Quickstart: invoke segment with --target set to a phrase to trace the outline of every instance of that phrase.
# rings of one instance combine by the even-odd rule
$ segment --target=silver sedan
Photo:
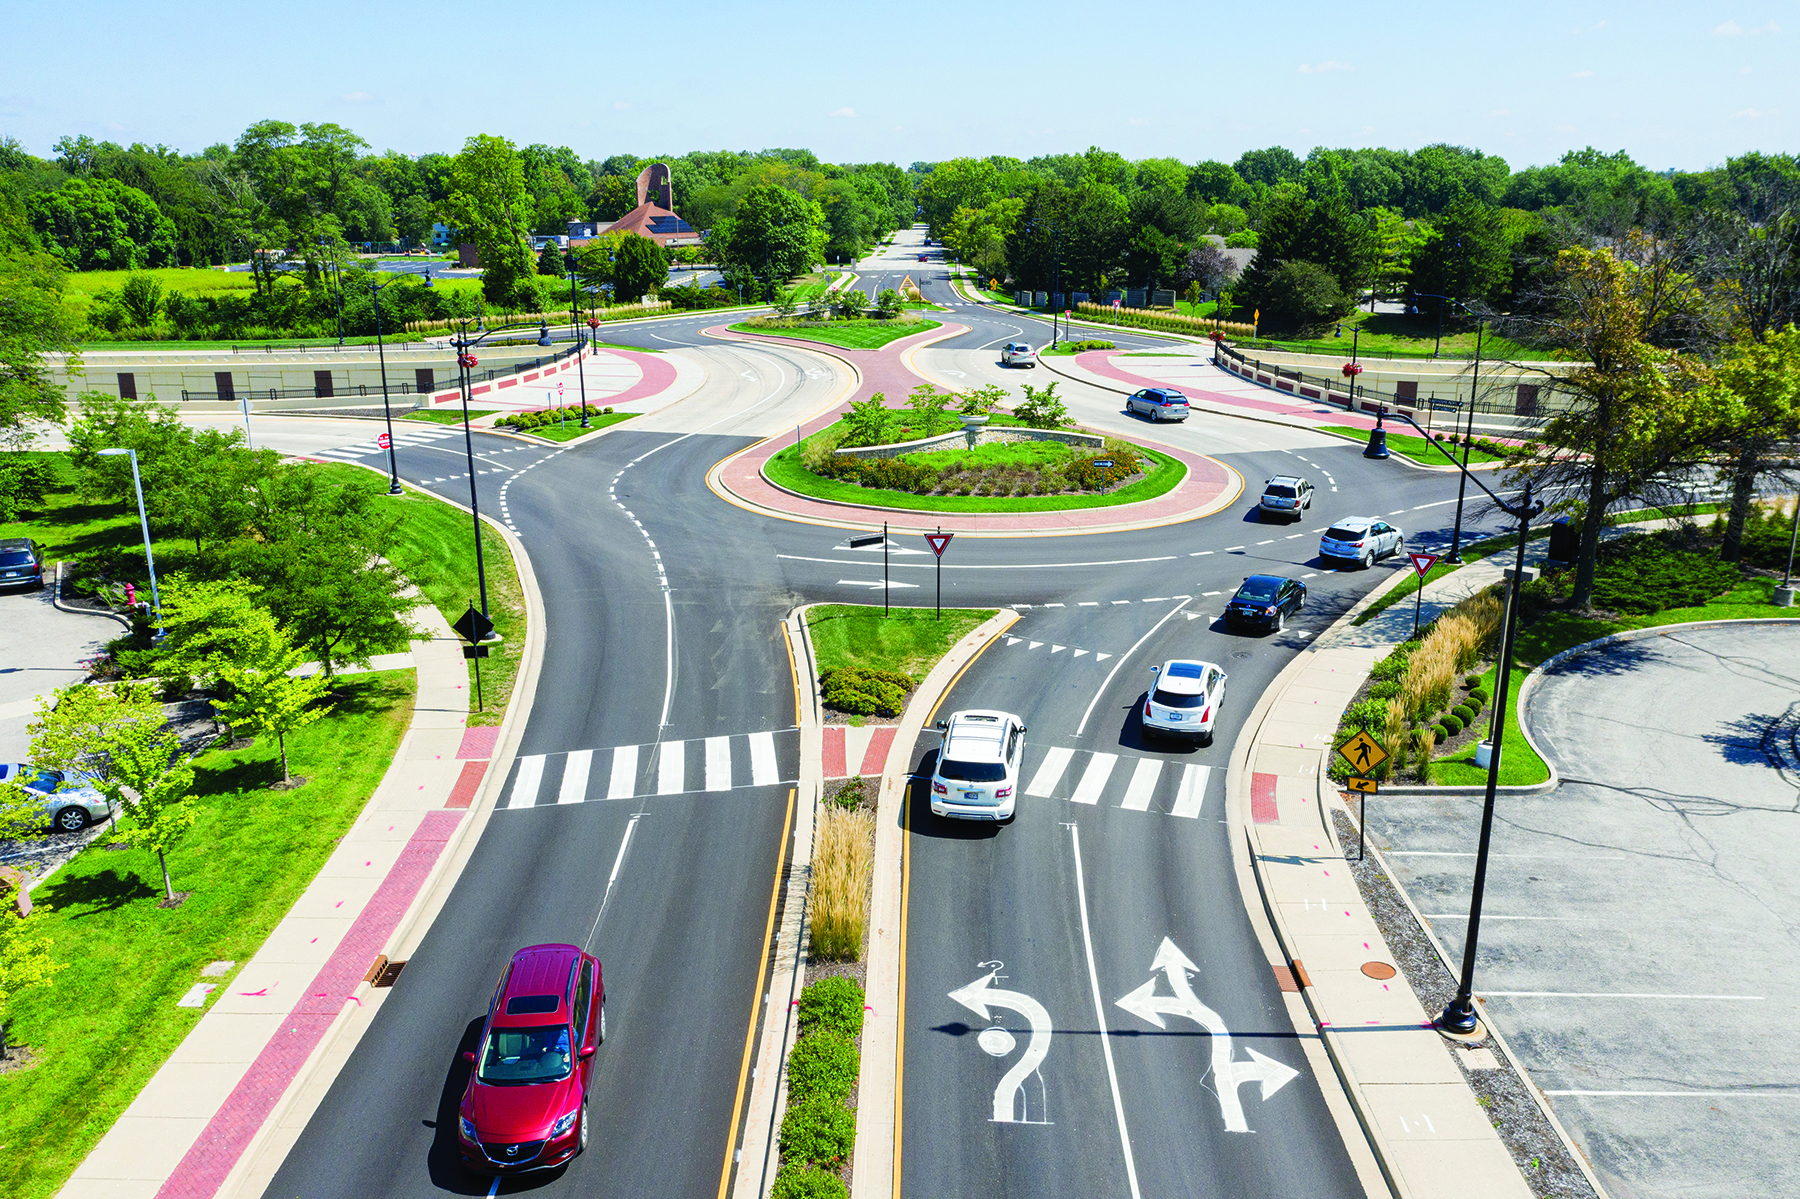
[[[0,783],[16,783],[39,798],[45,823],[59,832],[76,832],[111,815],[111,806],[105,797],[91,785],[85,776],[75,773],[40,769],[27,763],[0,764]]]

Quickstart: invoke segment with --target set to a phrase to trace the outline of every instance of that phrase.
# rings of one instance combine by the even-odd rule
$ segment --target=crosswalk
[[[744,734],[519,756],[503,794],[502,806],[508,809],[540,807],[674,795],[722,793],[745,788],[792,784],[798,776],[798,730],[787,729]]]
[[[393,437],[395,447],[402,449],[411,446],[419,446],[452,438],[461,439],[464,433],[460,427],[435,426],[415,428],[397,429]],[[314,451],[308,456],[341,461],[356,461],[374,454],[386,454],[373,437],[367,440],[329,449]]]
[[[1166,759],[1052,747],[1035,759],[1029,748],[1023,777],[1030,779],[1022,792],[1026,797],[1060,799],[1091,806],[1105,805],[1127,811],[1159,813],[1189,819],[1200,817],[1213,771],[1209,764],[1172,762]]]

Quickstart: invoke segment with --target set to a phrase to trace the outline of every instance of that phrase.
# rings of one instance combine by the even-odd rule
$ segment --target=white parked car
[[[40,801],[39,808],[47,825],[59,832],[77,832],[90,824],[104,820],[111,814],[111,806],[104,796],[88,782],[86,776],[42,769],[27,763],[0,763],[0,783],[17,783]]]
[[[959,711],[936,725],[944,739],[931,781],[931,810],[935,816],[964,819],[1004,821],[1014,816],[1027,728],[1017,715],[988,710]]]
[[[1151,667],[1152,684],[1144,704],[1142,722],[1145,734],[1195,740],[1203,745],[1211,743],[1213,727],[1226,694],[1227,675],[1217,664],[1196,660],[1170,660],[1160,667]]]
[[[1354,562],[1366,569],[1375,561],[1402,551],[1405,538],[1401,530],[1378,518],[1351,517],[1334,522],[1322,537],[1319,556],[1327,561]]]
[[[1001,361],[1003,366],[1026,366],[1035,367],[1037,363],[1037,354],[1034,348],[1025,343],[1009,343],[1003,347]]]

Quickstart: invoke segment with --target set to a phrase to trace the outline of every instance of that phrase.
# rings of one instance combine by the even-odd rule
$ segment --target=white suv
[[[931,781],[931,810],[935,816],[964,819],[1003,821],[1013,818],[1027,729],[1018,716],[988,709],[957,712],[936,724],[944,739]]]
[[[1027,366],[1034,367],[1038,364],[1036,351],[1027,343],[1008,343],[1003,347],[1001,361],[1003,366]]]
[[[1151,667],[1152,685],[1144,704],[1142,720],[1144,733],[1197,740],[1200,744],[1211,744],[1212,730],[1225,696],[1227,674],[1215,664],[1196,660],[1170,660],[1161,667]]]

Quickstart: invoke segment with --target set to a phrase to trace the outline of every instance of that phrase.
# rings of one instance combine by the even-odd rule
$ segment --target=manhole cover
[[[1396,974],[1395,967],[1385,962],[1371,961],[1364,964],[1361,968],[1361,972],[1372,979],[1381,980],[1392,979]]]
[[[1234,659],[1247,660],[1251,658],[1252,654],[1247,651],[1232,651],[1229,656]]]

